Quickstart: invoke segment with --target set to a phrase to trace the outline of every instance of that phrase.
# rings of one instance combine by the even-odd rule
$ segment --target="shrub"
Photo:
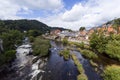
[[[105,80],[120,80],[120,66],[112,65],[113,66],[108,66],[106,67],[103,75],[102,75],[104,79]]]
[[[105,50],[107,55],[112,58],[116,59],[120,61],[120,41],[114,40],[113,41],[109,41],[107,45],[106,46],[106,50]]]
[[[62,42],[64,43],[62,44],[68,44],[68,39],[66,38],[64,38]]]
[[[6,51],[5,54],[6,62],[8,62],[14,59],[16,57],[15,53],[16,55],[16,51],[14,50],[8,50],[10,51]]]
[[[46,56],[47,56],[49,51],[50,45],[50,44],[49,40],[43,39],[42,37],[39,37],[35,38],[35,39],[33,43],[33,55]]]
[[[84,42],[80,42],[82,43],[74,43],[77,47],[84,48]]]
[[[6,61],[5,62],[6,59],[4,54],[0,54],[0,66],[4,64]]]
[[[107,36],[106,38],[105,35],[102,33],[96,33],[94,32],[90,37],[90,47],[94,50],[98,51],[100,53],[104,53],[106,48],[106,45],[108,42]]]
[[[96,54],[93,52],[89,50],[81,50],[81,54],[87,58],[92,59],[97,59],[98,58],[97,54]]]
[[[4,52],[6,53],[0,54],[0,66],[11,61],[15,59],[16,55],[15,56],[16,52],[15,50],[10,50],[8,51]]]
[[[33,36],[29,36],[29,39],[31,43],[34,42],[34,37]]]
[[[77,80],[88,80],[87,76],[85,74],[81,74],[77,76]]]
[[[63,56],[65,60],[68,60],[70,56],[70,51],[68,50],[64,50],[60,52],[60,56],[61,54]]]

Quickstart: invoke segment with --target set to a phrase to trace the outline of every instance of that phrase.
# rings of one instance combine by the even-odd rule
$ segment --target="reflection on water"
[[[28,52],[28,50],[24,48],[18,48],[17,50],[16,57],[17,57],[15,61],[13,63],[11,68],[12,70],[12,72],[5,74],[5,77],[0,77],[0,80],[77,80],[77,76],[79,73],[77,69],[72,60],[73,59],[70,59],[67,61],[64,60],[63,57],[58,54],[60,50],[65,49],[63,48],[67,46],[63,46],[60,42],[57,43],[53,41],[51,41],[51,44],[52,46],[50,50],[51,52],[49,56],[48,60],[44,58],[44,59],[39,58],[38,60],[37,57],[31,56],[33,55],[27,55],[29,54],[25,52]],[[97,74],[96,73],[91,66],[88,60],[83,58],[79,52],[73,50],[72,52],[71,50],[71,54],[76,54],[81,63],[82,64],[85,71],[85,73],[87,76],[89,80],[101,80],[99,75]],[[33,62],[36,58],[37,60],[33,63]],[[47,60],[47,65],[46,63]]]
[[[67,61],[64,60],[63,57],[58,54],[60,50],[64,48],[65,47],[67,46],[63,46],[60,42],[57,42],[51,41],[52,48],[51,49],[51,53],[49,57],[47,65],[45,69],[46,72],[44,74],[42,80],[76,80],[77,75],[79,74],[76,67],[71,59]],[[76,51],[71,51],[71,54],[76,54],[81,63],[82,64],[85,71],[86,76],[87,74],[88,80],[102,80],[100,77],[94,70],[87,59],[84,59],[80,53]]]
[[[41,73],[45,72],[39,68],[41,62],[41,64],[44,64],[40,67],[43,67],[45,65],[45,61],[44,63],[42,59],[35,60],[37,61],[33,63],[33,60],[37,58],[38,57],[31,56],[33,55],[28,55],[30,50],[29,48],[25,48],[21,47],[22,45],[23,46],[22,44],[20,47],[17,48],[16,58],[14,62],[13,62],[11,67],[9,67],[11,70],[12,71],[5,74],[1,77],[0,76],[0,80],[35,80],[37,75],[40,73]],[[25,45],[24,43],[24,46],[28,45],[27,44]]]

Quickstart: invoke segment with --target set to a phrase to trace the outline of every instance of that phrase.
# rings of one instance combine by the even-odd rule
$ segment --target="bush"
[[[108,43],[108,40],[106,36],[102,33],[96,33],[94,32],[90,37],[90,47],[94,50],[98,51],[100,53],[104,53],[106,48],[106,44]]]
[[[11,61],[15,59],[16,55],[15,56],[16,52],[15,50],[8,50],[10,51],[6,51],[4,54],[0,54],[0,66]]]
[[[15,59],[16,55],[15,56],[16,52],[15,50],[8,50],[10,51],[6,51],[5,54],[6,62],[10,62],[11,60]]]
[[[89,50],[81,50],[81,54],[87,58],[92,59],[97,59],[98,58],[97,54],[96,54],[93,52]]]
[[[37,39],[36,37],[33,43],[33,55],[47,56],[49,52],[50,44],[49,40],[47,40],[41,37],[37,37]]]
[[[75,43],[76,46],[82,48],[84,48],[84,42],[80,42],[82,43]]]
[[[66,38],[64,38],[62,42],[64,43],[62,44],[68,44],[68,39]]]
[[[108,66],[106,67],[103,75],[102,75],[104,79],[105,80],[120,80],[120,66],[112,65],[113,66]]]
[[[61,54],[63,56],[65,60],[68,60],[70,56],[70,51],[68,50],[64,50],[60,52],[60,56]]]
[[[88,80],[87,76],[85,74],[81,74],[77,76],[77,80]]]
[[[114,40],[113,41],[109,41],[107,45],[106,46],[106,50],[105,50],[107,55],[112,58],[116,59],[120,61],[120,41]]]
[[[0,66],[4,64],[6,61],[5,55],[4,54],[0,54]]]
[[[31,43],[34,42],[34,37],[33,36],[29,36],[29,39]]]

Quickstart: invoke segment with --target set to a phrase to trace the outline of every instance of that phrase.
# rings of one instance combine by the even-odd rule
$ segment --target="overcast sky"
[[[120,16],[120,0],[0,0],[0,19],[35,19],[45,23],[46,24],[50,26],[62,27],[67,28],[74,30],[78,30],[80,26],[91,27],[97,26],[115,18],[119,18]]]

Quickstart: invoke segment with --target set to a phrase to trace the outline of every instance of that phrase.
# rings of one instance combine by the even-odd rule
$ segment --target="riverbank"
[[[76,63],[77,60],[77,64],[76,67],[78,71],[80,74],[76,75],[78,76],[78,79],[76,80],[82,79],[82,77],[86,79],[87,80],[94,80],[94,79],[98,80],[102,80],[102,79],[99,74],[96,73],[98,72],[95,72],[93,67],[90,65],[89,60],[85,59],[84,60],[84,56],[83,58],[80,52],[79,52],[75,46],[66,45],[65,43],[65,45],[63,44],[61,43],[63,42],[58,42],[60,45],[64,45],[62,46],[62,50],[61,48],[60,51],[59,55],[62,55],[60,54],[62,51],[63,60],[64,58],[66,62],[67,61],[68,61],[72,59],[73,63]],[[71,54],[72,56],[72,54],[77,56],[73,59],[72,58]],[[66,56],[67,55],[68,55],[66,60],[65,58]],[[66,53],[67,51],[67,54]]]
[[[15,60],[10,63],[10,66],[5,67],[4,65],[3,69],[5,69],[5,71],[3,70],[0,75],[0,79],[5,80],[35,80],[40,78],[45,71],[43,69],[47,62],[48,54],[50,53],[48,53],[49,51],[50,45],[47,44],[50,44],[49,41],[42,38],[42,39],[39,37],[37,37],[37,41],[35,37],[35,39],[33,43],[32,44],[28,42],[26,42],[19,46],[18,47],[16,50],[16,56]],[[35,47],[36,47],[41,50],[44,49],[46,49],[46,53],[43,55],[36,55],[36,53],[34,53]],[[41,46],[43,47],[38,47],[40,46],[37,46],[41,44],[39,42],[37,42],[38,40],[42,42]],[[39,44],[36,45],[36,43],[39,43]],[[32,46],[33,44],[34,46],[34,47]],[[47,57],[45,57],[46,55]]]
[[[118,68],[119,70],[120,64],[118,61],[117,61],[106,56],[107,55],[99,54],[95,52],[91,49],[90,48],[88,45],[84,45],[77,43],[73,43],[72,41],[72,44],[70,43],[67,44],[73,46],[77,48],[77,51],[81,52],[81,53],[85,58],[90,60],[90,63],[93,67],[96,72],[102,76],[100,77],[102,77],[106,80],[108,79],[105,79],[107,76],[106,77],[102,75],[108,75],[112,77],[116,74],[113,72],[113,76],[111,72],[111,74],[107,73],[106,69],[107,70],[109,67],[109,71],[112,71],[112,65],[115,66],[113,65],[119,66],[115,68],[117,69]],[[115,76],[117,77],[111,80],[113,80],[117,78],[119,76]],[[118,72],[119,73],[120,75],[120,72]],[[73,50],[72,48],[71,50]]]

